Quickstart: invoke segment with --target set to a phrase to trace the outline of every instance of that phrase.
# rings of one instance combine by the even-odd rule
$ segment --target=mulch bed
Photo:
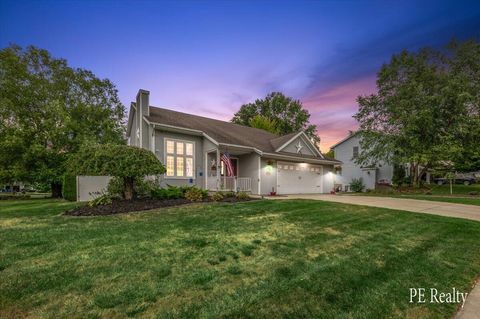
[[[102,205],[91,207],[87,205],[70,210],[65,212],[64,215],[71,216],[95,216],[110,215],[134,212],[149,210],[166,207],[178,206],[188,204],[192,204],[192,202],[186,199],[169,199],[165,200],[145,199],[136,199],[134,200],[117,200],[108,205]],[[232,203],[237,202],[241,202],[255,200],[251,198],[241,200],[235,197],[224,198],[221,202],[228,202]],[[212,202],[211,198],[203,201],[203,203]],[[196,203],[202,203],[201,201]]]

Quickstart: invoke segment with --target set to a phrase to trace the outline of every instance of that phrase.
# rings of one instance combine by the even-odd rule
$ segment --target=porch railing
[[[251,191],[251,178],[247,177],[220,177],[219,184],[217,189],[216,181],[216,177],[209,177],[207,181],[207,185],[209,190],[214,190],[237,191]]]

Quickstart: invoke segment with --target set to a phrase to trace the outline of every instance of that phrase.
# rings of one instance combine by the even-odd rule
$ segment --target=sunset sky
[[[140,87],[151,91],[151,104],[228,121],[242,104],[253,101],[273,91],[280,91],[301,101],[311,114],[311,122],[317,124],[323,151],[357,127],[352,117],[357,108],[356,97],[361,94],[369,94],[375,91],[375,74],[382,64],[388,62],[392,54],[404,49],[413,50],[423,46],[442,46],[453,37],[464,39],[475,36],[480,38],[480,1],[232,1],[31,1],[0,1],[0,48],[14,43],[24,46],[32,44],[48,50],[56,57],[66,58],[72,66],[89,69],[102,78],[110,78],[117,86],[122,102],[128,107]]]

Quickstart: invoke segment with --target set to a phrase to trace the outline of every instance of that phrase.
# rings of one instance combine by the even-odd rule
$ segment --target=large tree
[[[165,173],[165,168],[154,154],[149,150],[132,146],[109,144],[86,144],[81,147],[79,151],[68,159],[67,166],[68,172],[73,175],[102,175],[113,176],[119,178],[123,181],[123,198],[130,200],[136,196],[134,192],[135,181],[149,175],[157,175]]]
[[[305,131],[306,135],[310,137],[314,143],[318,145],[320,139],[316,132],[317,129],[315,125],[309,123],[310,115],[308,110],[304,109],[300,101],[286,96],[279,92],[272,92],[263,99],[257,99],[255,102],[242,105],[240,109],[234,116],[231,121],[238,124],[262,128],[266,121],[268,121],[276,126],[276,130],[270,129],[282,135],[300,131]],[[259,119],[258,115],[262,116]]]
[[[449,161],[455,163],[470,162],[480,155],[480,75],[480,44],[475,41],[467,41],[460,44],[452,42],[443,51],[426,48],[416,52],[405,51],[393,56],[389,64],[383,65],[377,76],[377,93],[367,96],[358,96],[359,111],[354,116],[359,123],[362,142],[362,152],[356,161],[360,164],[368,165],[381,160],[385,160],[391,163],[410,163],[412,182],[417,186],[421,177],[427,169],[435,166],[439,163]]]
[[[19,181],[47,183],[51,185],[53,197],[61,196],[61,177],[65,170],[64,163],[69,154],[78,150],[79,146],[86,141],[119,143],[123,141],[124,123],[124,107],[119,100],[115,86],[107,79],[100,79],[88,70],[69,67],[66,60],[52,57],[48,51],[31,46],[24,49],[18,46],[10,46],[0,51],[0,137],[0,148],[2,152],[0,159],[0,179],[9,182],[15,180]]]

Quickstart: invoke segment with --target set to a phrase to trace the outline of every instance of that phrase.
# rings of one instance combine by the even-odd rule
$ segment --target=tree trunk
[[[62,196],[62,184],[59,182],[52,182],[51,184],[51,188],[52,198],[61,198]]]
[[[132,177],[125,177],[124,180],[124,199],[128,200],[132,200],[134,196],[134,178]]]

